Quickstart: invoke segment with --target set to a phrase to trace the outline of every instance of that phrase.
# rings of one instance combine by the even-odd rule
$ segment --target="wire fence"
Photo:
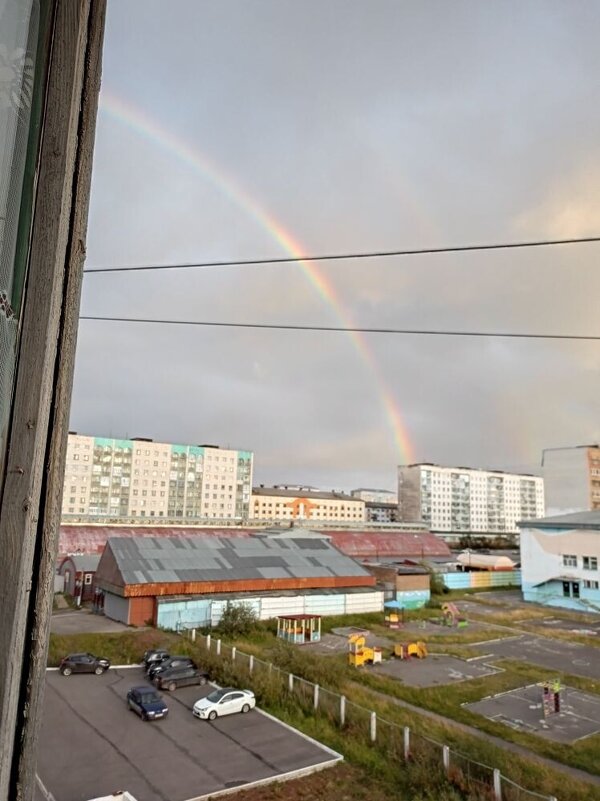
[[[226,644],[210,635],[202,635],[193,630],[184,630],[179,633],[204,648],[218,661],[221,680],[230,683],[252,684],[253,690],[274,701],[290,700],[305,713],[321,716],[360,742],[367,743],[378,749],[388,758],[397,762],[418,763],[433,776],[442,776],[461,791],[481,801],[558,801],[555,797],[526,789],[506,777],[497,769],[478,762],[448,746],[411,729],[385,719],[374,711],[348,700],[345,696],[290,673],[271,663]]]

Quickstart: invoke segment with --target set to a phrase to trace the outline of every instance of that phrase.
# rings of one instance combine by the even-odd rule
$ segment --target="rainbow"
[[[220,167],[211,162],[207,157],[171,131],[163,127],[153,118],[137,107],[103,88],[100,97],[100,110],[139,135],[161,148],[193,169],[225,196],[248,215],[278,243],[285,253],[299,260],[299,265],[307,279],[343,326],[349,328],[355,327],[352,318],[337,294],[334,285],[317,263],[301,261],[303,254],[302,247],[273,215],[269,213]],[[373,376],[393,439],[399,462],[408,463],[416,461],[408,430],[399,408],[365,336],[357,331],[347,333],[361,359]]]

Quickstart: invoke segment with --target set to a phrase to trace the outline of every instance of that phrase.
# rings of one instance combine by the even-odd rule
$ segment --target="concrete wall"
[[[241,596],[231,603],[245,604],[251,607],[259,619],[264,620],[282,615],[299,614],[338,615],[377,611],[383,611],[383,591],[373,590],[372,592],[356,593],[316,594],[289,596]],[[157,626],[171,629],[214,626],[219,623],[228,601],[222,599],[213,599],[206,597],[173,601],[161,600],[157,606]]]
[[[508,586],[521,586],[522,578],[522,574],[520,570],[515,570],[511,571],[480,571],[443,573],[439,574],[443,581],[445,586],[450,589],[457,589],[490,588]]]

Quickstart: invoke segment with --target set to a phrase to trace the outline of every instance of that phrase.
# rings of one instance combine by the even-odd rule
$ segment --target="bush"
[[[225,637],[247,636],[257,628],[258,620],[256,614],[251,606],[245,603],[235,603],[228,602],[222,616],[217,631]]]

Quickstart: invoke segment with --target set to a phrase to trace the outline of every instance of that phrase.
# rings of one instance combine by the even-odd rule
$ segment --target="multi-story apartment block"
[[[273,487],[262,486],[253,488],[250,509],[250,520],[279,521],[291,520],[320,522],[331,521],[338,521],[342,523],[357,523],[365,521],[365,501],[340,492],[323,492],[311,487],[296,485],[277,485]]]
[[[225,449],[211,445],[200,446],[167,444],[140,438],[128,440],[84,436],[71,433],[68,439],[62,509],[63,518],[127,518],[146,517],[193,520],[247,520],[249,512],[253,457],[250,451]]]
[[[398,495],[400,521],[422,520],[433,532],[516,533],[518,521],[542,516],[544,512],[544,487],[542,478],[525,474],[516,474],[459,467],[443,467],[432,464],[417,464],[398,467],[399,486]]]
[[[378,489],[359,488],[351,491],[352,497],[360,498],[365,501],[365,518],[367,522],[378,523],[392,523],[398,521],[398,502],[397,493],[391,491]]]
[[[546,515],[566,514],[582,511],[600,510],[600,444],[559,448],[552,448],[543,450],[542,463],[545,491]]]

